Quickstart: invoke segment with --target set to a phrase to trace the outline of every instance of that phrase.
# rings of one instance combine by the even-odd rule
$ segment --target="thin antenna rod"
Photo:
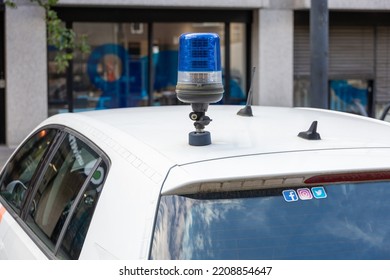
[[[252,109],[251,110],[252,100],[252,94],[253,82],[256,69],[255,65],[252,69],[252,74],[250,88],[248,92],[247,100],[246,105],[244,108],[240,109],[237,113],[237,115],[244,116],[253,116]]]
[[[256,67],[254,66],[252,69],[251,81],[250,88],[248,92],[248,96],[246,106],[251,106],[252,104],[252,93],[253,83],[254,75],[256,71]]]

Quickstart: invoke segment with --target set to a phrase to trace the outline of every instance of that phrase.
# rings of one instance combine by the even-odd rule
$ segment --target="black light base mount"
[[[211,136],[210,132],[207,131],[199,132],[194,131],[189,133],[189,145],[194,146],[203,146],[210,145],[211,143]]]

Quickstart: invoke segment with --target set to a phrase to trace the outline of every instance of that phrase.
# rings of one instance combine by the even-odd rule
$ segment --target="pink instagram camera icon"
[[[303,200],[309,200],[313,198],[311,191],[307,188],[301,188],[297,190],[297,193],[300,199]]]

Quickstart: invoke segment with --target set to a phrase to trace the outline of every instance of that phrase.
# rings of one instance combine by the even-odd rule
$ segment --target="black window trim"
[[[66,219],[62,228],[59,236],[54,249],[54,255],[56,255],[57,256],[64,237],[72,218],[81,200],[84,193],[88,186],[93,175],[101,163],[103,161],[101,157],[99,157],[91,170],[90,174],[88,175],[78,193],[70,209]]]
[[[34,180],[32,182],[31,187],[24,202],[23,203],[20,216],[23,221],[26,221],[28,214],[28,209],[30,209],[31,204],[36,193],[38,183],[40,183],[42,179],[42,175],[46,172],[49,162],[50,162],[57,151],[65,136],[63,132],[60,128],[59,131],[56,136],[55,141],[45,156],[45,158],[42,163],[38,168],[36,172]]]
[[[38,175],[40,173],[41,169],[46,163],[48,157],[54,148],[61,134],[61,128],[54,126],[50,127],[46,126],[43,126],[29,135],[18,147],[12,155],[8,162],[8,163],[14,160],[18,151],[20,150],[20,147],[24,146],[27,142],[31,140],[31,138],[38,134],[40,132],[46,129],[50,129],[57,130],[56,134],[54,137],[53,143],[48,149],[43,156],[39,165],[35,171],[31,179],[31,186],[29,189],[25,199],[22,205],[19,213],[9,204],[7,200],[4,199],[0,196],[2,202],[4,201],[3,205],[6,205],[6,208],[9,213],[14,213],[16,217],[23,216],[23,210],[28,199],[29,193],[34,189]],[[4,179],[2,172],[0,175],[0,186]],[[6,169],[4,165],[3,173]]]
[[[20,148],[24,145],[33,137],[38,133],[46,129],[53,129],[57,130],[53,143],[45,153],[44,157],[34,174],[31,183],[31,187],[28,192],[25,200],[22,205],[20,213],[17,213],[9,203],[0,195],[0,201],[7,211],[15,220],[18,224],[25,232],[31,239],[41,250],[49,259],[55,259],[55,257],[47,246],[36,235],[26,223],[25,219],[23,219],[25,209],[28,209],[27,205],[29,205],[28,201],[31,194],[36,188],[41,173],[45,166],[47,165],[48,161],[57,149],[58,143],[62,142],[63,129],[62,126],[56,125],[46,125],[36,130],[20,144],[14,153],[10,160],[11,162],[15,157]],[[3,179],[1,177],[0,182],[1,185]],[[6,169],[4,167],[3,171]],[[4,174],[0,174],[1,176]]]
[[[130,19],[133,22],[145,22],[149,23],[154,22],[202,22],[226,22],[227,18],[231,22],[253,23],[253,9],[227,9],[229,8],[212,9],[186,8],[148,8],[126,7],[92,7],[58,6],[54,8],[60,18],[65,21],[82,22],[129,22]]]

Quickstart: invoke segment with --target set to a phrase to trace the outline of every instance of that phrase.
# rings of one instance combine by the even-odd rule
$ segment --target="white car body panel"
[[[121,109],[57,115],[44,121],[39,127],[56,124],[64,125],[81,133],[104,151],[112,162],[79,259],[148,259],[156,211],[160,194],[184,193],[202,191],[203,186],[226,189],[251,187],[251,182],[267,187],[274,186],[300,186],[308,176],[320,174],[377,170],[390,170],[390,126],[384,122],[342,113],[308,109],[253,107],[254,117],[242,117],[235,115],[241,106],[210,106],[208,114],[213,120],[206,130],[211,131],[212,144],[204,147],[188,146],[188,133],[194,129],[193,122],[187,117],[191,110],[188,106]],[[15,240],[11,243],[16,253],[12,255],[0,249],[0,257],[23,258],[46,258],[10,214],[5,214],[0,225],[0,242],[10,242],[11,235]],[[298,133],[308,129],[312,121],[318,121],[318,130],[323,140],[311,141],[297,137]],[[15,233],[6,235],[10,229]]]
[[[4,240],[5,235],[8,230],[9,227],[7,222],[4,222],[6,218],[4,218],[10,214],[7,212],[5,207],[0,203],[0,259],[6,259],[6,253],[5,249]]]
[[[40,249],[37,245],[21,227],[11,215],[7,212],[5,212],[0,223],[0,259],[32,259],[43,260],[48,259],[47,257]],[[0,206],[1,209],[1,203]]]
[[[354,149],[314,151],[281,153],[247,156],[234,159],[234,164],[230,164],[232,158],[201,162],[194,164],[189,164],[173,168],[164,185],[162,194],[171,194],[196,193],[206,190],[201,188],[201,183],[228,183],[232,184],[231,188],[236,188],[236,182],[242,184],[237,188],[244,189],[244,182],[256,181],[257,187],[263,186],[265,188],[269,187],[300,186],[304,185],[304,180],[318,174],[320,169],[322,174],[327,174],[344,173],[360,171],[376,171],[389,169],[390,148],[385,149]],[[370,165],[360,159],[365,158],[370,158]],[[237,166],[246,166],[240,169]]]

